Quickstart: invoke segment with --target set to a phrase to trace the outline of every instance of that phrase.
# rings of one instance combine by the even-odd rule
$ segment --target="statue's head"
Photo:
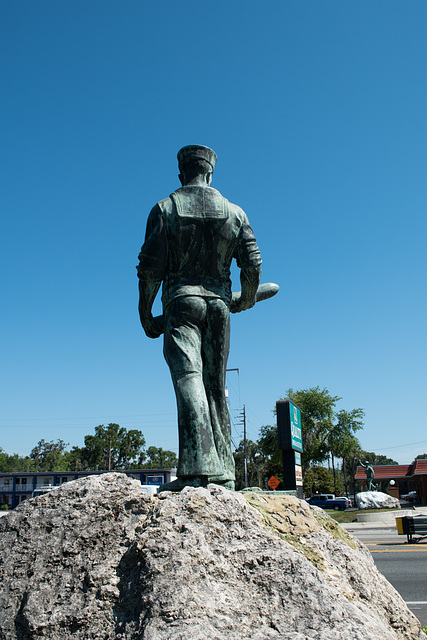
[[[212,181],[212,176],[217,159],[215,152],[208,147],[201,145],[189,145],[182,148],[177,155],[180,173],[179,178],[182,184],[185,185],[197,179],[210,185]]]

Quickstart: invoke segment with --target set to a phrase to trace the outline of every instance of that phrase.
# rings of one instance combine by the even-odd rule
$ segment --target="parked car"
[[[349,497],[343,496],[344,497],[339,497],[335,498],[338,500],[342,500],[341,499],[346,501],[347,508],[349,508],[353,506],[351,499]]]
[[[418,498],[417,497],[417,492],[415,491],[411,491],[407,494],[406,494],[400,496],[401,499],[412,503],[417,502]]]
[[[348,505],[348,498],[337,498],[332,494],[319,494],[313,496],[306,501],[311,505],[315,505],[324,509],[341,510],[345,510]]]

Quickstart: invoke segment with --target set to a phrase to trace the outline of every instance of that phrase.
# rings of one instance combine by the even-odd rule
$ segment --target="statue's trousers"
[[[179,439],[179,454],[178,477],[206,476],[210,482],[224,482],[235,479],[234,461],[231,449],[231,432],[229,412],[225,394],[225,376],[229,347],[229,309],[222,299],[194,296],[184,296],[173,299],[165,313],[164,355],[170,369],[177,400]]]

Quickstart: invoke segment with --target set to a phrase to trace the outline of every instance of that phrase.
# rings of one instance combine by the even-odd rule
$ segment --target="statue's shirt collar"
[[[229,215],[228,206],[228,200],[221,195],[219,191],[211,187],[193,186],[184,186],[170,195],[176,207],[178,217],[193,218],[204,220],[219,219],[227,219]]]

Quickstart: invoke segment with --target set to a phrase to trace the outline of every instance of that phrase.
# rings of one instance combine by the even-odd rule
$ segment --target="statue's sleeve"
[[[139,255],[139,263],[137,267],[137,273],[139,280],[139,312],[141,323],[147,335],[151,338],[156,338],[161,334],[161,330],[156,325],[152,315],[152,307],[160,286],[165,274],[167,258],[167,249],[165,228],[162,213],[158,204],[151,211],[148,219],[145,240]]]
[[[245,270],[259,270],[262,262],[260,252],[252,229],[245,213],[241,209],[242,221],[237,245],[234,256],[239,268]]]
[[[260,282],[261,274],[261,264],[262,262],[260,252],[254,234],[246,215],[242,210],[240,210],[243,215],[242,223],[239,235],[238,242],[234,256],[240,269],[241,293],[240,303],[236,306],[236,310],[243,310],[252,307],[255,303],[255,295]]]
[[[139,255],[139,263],[137,267],[138,278],[159,283],[164,279],[167,260],[167,247],[166,236],[162,212],[158,204],[152,210],[148,218],[145,239]]]

